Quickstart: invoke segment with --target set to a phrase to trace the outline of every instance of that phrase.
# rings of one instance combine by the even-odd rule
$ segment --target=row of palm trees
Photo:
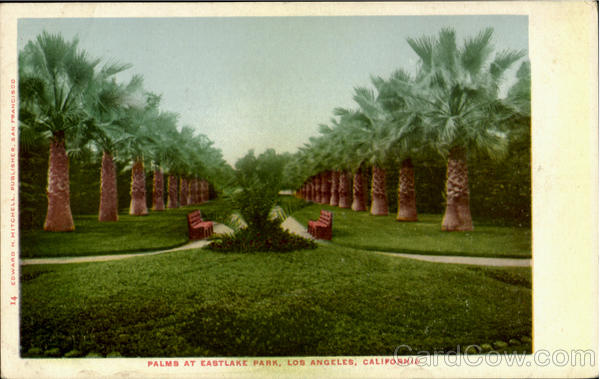
[[[70,206],[69,173],[69,156],[77,156],[78,152],[88,150],[102,155],[99,221],[118,221],[118,213],[116,159],[126,163],[132,174],[130,215],[143,215],[148,213],[146,198],[146,167],[154,171],[153,210],[165,210],[164,179],[168,177],[167,209],[207,201],[209,194],[209,180],[228,168],[221,153],[205,135],[196,134],[190,126],[178,127],[178,114],[160,110],[161,96],[144,90],[142,77],[135,74],[128,83],[119,83],[115,76],[132,66],[111,61],[100,66],[101,60],[90,57],[86,51],[78,47],[78,40],[66,41],[61,35],[43,32],[27,44],[19,54],[20,141],[23,148],[44,139],[49,141],[49,160],[47,194],[48,205],[44,229],[50,231],[71,231],[75,228]]]
[[[493,29],[486,29],[458,46],[454,29],[442,29],[436,37],[408,38],[408,43],[419,59],[418,72],[413,76],[403,70],[396,71],[388,78],[372,77],[373,88],[356,87],[353,97],[358,106],[355,110],[336,108],[330,125],[320,125],[319,137],[312,137],[295,155],[295,161],[286,169],[296,182],[299,196],[307,200],[362,211],[366,210],[367,185],[365,175],[371,170],[371,215],[388,215],[385,165],[392,163],[399,168],[397,221],[417,221],[417,213],[413,161],[429,161],[440,155],[447,162],[445,195],[446,207],[442,223],[442,231],[467,231],[473,229],[470,210],[467,161],[484,155],[499,160],[505,156],[510,142],[529,134],[530,114],[530,72],[528,60],[522,63],[517,73],[517,83],[512,86],[504,98],[499,97],[506,70],[527,55],[524,51],[506,50],[494,53],[492,45]]]

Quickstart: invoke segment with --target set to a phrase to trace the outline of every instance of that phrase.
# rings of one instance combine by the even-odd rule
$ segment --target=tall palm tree
[[[198,198],[197,202],[202,203],[210,200],[211,192],[211,188],[215,188],[218,183],[222,187],[228,184],[230,180],[227,174],[232,174],[233,169],[227,164],[223,157],[221,150],[213,146],[214,142],[210,140],[205,134],[200,134],[196,137],[197,141],[197,147],[192,162],[196,174],[198,178],[199,188]]]
[[[414,83],[401,80],[394,80],[396,87],[410,102],[409,106],[419,111],[427,140],[441,155],[447,158],[446,209],[442,223],[442,231],[467,231],[473,229],[469,203],[469,194],[467,160],[469,154],[481,153],[499,159],[503,157],[507,146],[506,123],[513,115],[509,107],[504,106],[499,97],[499,88],[506,70],[525,55],[524,51],[505,50],[498,53],[492,58],[493,49],[491,42],[493,30],[489,28],[482,31],[475,37],[466,39],[461,47],[457,47],[455,32],[451,29],[442,29],[436,37],[423,37],[416,39],[409,38],[408,43],[419,58],[420,68]]]
[[[350,173],[353,173],[352,188],[353,199],[351,209],[355,211],[367,211],[366,197],[367,193],[366,177],[370,154],[368,137],[369,127],[365,115],[358,111],[340,108],[336,108],[333,113],[340,118],[336,128],[340,134],[339,138],[344,140],[344,152],[342,153]],[[340,188],[347,183],[340,181]]]
[[[101,60],[90,58],[86,52],[78,47],[77,37],[68,43],[61,35],[43,32],[34,40],[29,42],[19,54],[19,84],[22,118],[20,127],[25,128],[32,128],[48,135],[50,144],[47,195],[48,205],[44,228],[48,231],[71,231],[75,229],[70,206],[69,169],[66,141],[79,131],[80,127],[87,118],[83,101],[83,96],[94,76],[95,69]],[[117,66],[107,66],[103,76],[108,78],[118,72]]]
[[[179,202],[181,206],[191,205],[190,186],[191,181],[190,178],[193,174],[193,170],[191,160],[192,155],[193,157],[192,147],[195,131],[191,126],[183,126],[180,132],[180,141],[182,148],[182,155],[180,163],[180,183]]]
[[[350,173],[356,169],[354,166],[356,162],[354,148],[351,144],[354,140],[345,134],[344,123],[347,120],[340,118],[340,122],[333,117],[331,120],[331,126],[321,125],[319,131],[327,141],[324,144],[326,151],[324,158],[332,171],[332,175],[331,196],[329,201],[330,205],[337,206],[341,208],[350,208],[352,204],[352,199],[351,180]]]
[[[152,164],[151,158],[156,145],[157,136],[152,127],[159,114],[158,106],[160,102],[160,96],[152,93],[144,93],[145,103],[144,107],[127,109],[125,117],[119,121],[119,125],[129,134],[134,136],[122,147],[121,155],[131,163],[131,198],[129,214],[138,216],[148,214],[146,198],[146,179],[145,166]]]
[[[383,167],[384,163],[389,160],[390,153],[394,145],[394,142],[391,137],[392,132],[390,121],[387,119],[385,111],[372,90],[362,87],[357,87],[355,91],[354,99],[358,104],[360,108],[360,112],[355,117],[356,122],[359,123],[359,127],[353,129],[360,135],[363,142],[359,153],[363,155],[364,159],[373,166],[372,183],[372,191],[371,214],[376,215],[388,215],[388,207],[386,189],[386,173]]]
[[[420,158],[427,157],[431,154],[424,142],[423,129],[420,124],[419,114],[413,109],[408,108],[405,99],[395,90],[392,81],[397,80],[405,82],[411,82],[411,77],[404,70],[400,69],[394,72],[387,81],[379,77],[373,77],[372,82],[378,92],[375,104],[370,105],[367,109],[377,109],[382,112],[387,127],[391,128],[391,139],[390,150],[388,155],[399,167],[397,206],[397,213],[396,220],[401,221],[418,221],[416,202],[416,197],[413,160],[416,156]]]
[[[154,173],[153,210],[165,210],[164,197],[164,169],[169,173],[174,162],[181,158],[182,150],[177,138],[177,122],[179,115],[172,112],[162,112],[156,120],[155,131],[158,135],[154,160],[155,168]]]
[[[100,202],[98,220],[102,222],[118,220],[118,204],[117,177],[115,161],[115,155],[118,154],[119,148],[134,136],[128,133],[119,126],[118,120],[125,117],[125,109],[138,106],[133,93],[140,91],[142,80],[141,76],[134,76],[127,85],[119,84],[114,80],[107,80],[101,72],[92,83],[92,87],[87,90],[87,109],[91,117],[86,124],[88,137],[97,148],[102,151]]]

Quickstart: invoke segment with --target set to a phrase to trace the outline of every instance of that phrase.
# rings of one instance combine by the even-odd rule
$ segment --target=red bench
[[[310,220],[308,223],[308,232],[314,237],[318,239],[322,239],[331,240],[332,236],[332,219],[333,217],[330,211],[321,210],[319,220]]]
[[[192,240],[207,238],[213,234],[213,222],[209,221],[203,221],[200,210],[195,210],[197,211],[192,212],[187,215],[188,224],[188,228],[189,238]]]

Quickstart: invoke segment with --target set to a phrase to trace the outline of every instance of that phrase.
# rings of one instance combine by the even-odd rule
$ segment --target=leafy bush
[[[269,227],[269,217],[271,210],[277,201],[281,185],[283,168],[285,163],[281,156],[277,155],[273,149],[269,149],[257,157],[254,156],[253,150],[251,150],[242,158],[236,162],[235,183],[236,188],[232,195],[233,207],[238,210],[250,229],[260,230]]]
[[[277,220],[267,220],[262,229],[252,228],[247,228],[241,229],[232,235],[222,235],[208,246],[211,250],[223,252],[254,252],[258,251],[265,252],[283,252],[304,249],[313,249],[317,247],[315,242],[292,234],[282,229]]]
[[[275,218],[271,217],[271,212],[278,202],[278,194],[281,189],[283,167],[285,163],[285,157],[277,154],[273,149],[269,149],[256,158],[252,150],[236,162],[235,187],[230,196],[233,209],[239,210],[239,215],[247,225],[243,228],[237,228],[235,234],[222,236],[211,243],[210,248],[216,251],[239,252],[270,251],[290,251],[316,247],[315,243],[283,230],[280,225],[284,218],[280,215]],[[288,202],[281,209],[283,214],[292,212],[285,212],[295,206]]]

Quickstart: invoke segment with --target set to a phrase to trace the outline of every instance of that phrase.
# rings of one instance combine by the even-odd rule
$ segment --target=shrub
[[[255,157],[252,150],[242,158],[236,162],[235,181],[236,188],[232,194],[232,198],[233,208],[238,210],[250,229],[258,229],[269,228],[269,215],[271,210],[278,200],[278,194],[281,188],[282,173],[284,162],[281,156],[277,155],[274,150],[270,149],[257,157]]]
[[[317,247],[315,242],[295,235],[281,228],[278,221],[269,220],[260,228],[250,227],[241,229],[232,235],[223,235],[219,237],[209,245],[209,249],[222,252],[254,252],[258,251],[267,252],[284,252],[305,249],[313,249]]]
[[[269,149],[256,158],[252,150],[236,162],[235,183],[235,188],[231,194],[232,208],[238,210],[247,227],[237,229],[234,235],[221,236],[209,245],[210,249],[217,251],[230,252],[252,252],[256,251],[275,252],[283,252],[316,247],[315,243],[285,231],[280,227],[283,217],[270,218],[271,211],[278,201],[278,194],[281,188],[282,170],[286,159],[279,155],[274,150]],[[283,213],[294,205],[288,202],[281,208]]]

